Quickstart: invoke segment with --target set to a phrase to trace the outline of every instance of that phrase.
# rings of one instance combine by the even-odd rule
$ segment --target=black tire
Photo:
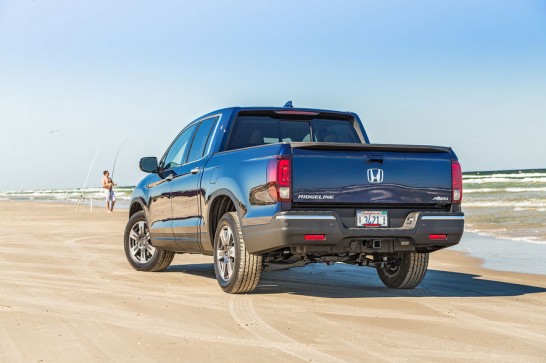
[[[217,280],[224,292],[235,294],[252,292],[256,287],[260,278],[263,265],[262,256],[249,254],[246,249],[241,230],[239,218],[236,212],[230,212],[223,215],[218,224],[214,239],[214,267]]]
[[[425,276],[427,270],[429,258],[429,253],[407,252],[409,253],[400,253],[401,264],[393,268],[377,269],[377,272],[382,282],[389,288],[406,289],[412,289],[418,286],[422,281]]]
[[[171,251],[161,250],[151,245],[147,222],[143,211],[139,211],[130,218],[126,226],[124,236],[124,248],[126,257],[128,261],[135,270],[142,271],[150,271],[155,272],[164,270],[169,266],[173,259],[175,253]]]

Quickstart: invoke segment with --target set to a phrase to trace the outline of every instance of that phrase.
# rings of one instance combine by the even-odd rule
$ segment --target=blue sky
[[[119,184],[134,185],[144,175],[137,169],[140,156],[160,155],[183,126],[204,113],[227,106],[279,106],[291,98],[296,106],[357,111],[374,143],[434,144],[454,147],[465,171],[546,167],[546,1],[274,1],[94,1],[0,0],[0,107],[2,176],[0,191],[82,186],[94,154],[99,151],[89,186],[99,186],[102,169],[111,169],[118,147],[126,140],[117,160],[115,176]]]

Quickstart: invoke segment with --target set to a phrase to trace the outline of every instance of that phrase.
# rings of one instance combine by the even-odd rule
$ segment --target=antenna
[[[290,100],[286,102],[283,107],[286,108],[293,108],[293,105],[291,100]]]

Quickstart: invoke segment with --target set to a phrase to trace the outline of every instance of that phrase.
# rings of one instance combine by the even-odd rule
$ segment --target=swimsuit
[[[110,202],[109,201],[115,202],[116,198],[115,199],[115,194],[113,189],[105,189],[105,198],[106,202]]]

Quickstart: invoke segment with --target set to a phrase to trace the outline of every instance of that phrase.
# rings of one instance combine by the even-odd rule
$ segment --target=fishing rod
[[[81,190],[80,198],[79,198],[76,212],[78,212],[80,205],[81,202],[84,198],[83,194],[85,189],[92,169],[96,159],[99,153],[100,149],[99,147],[96,152],[94,157],[89,168],[84,184]]]
[[[127,140],[126,138],[120,145],[116,153],[112,169],[112,178],[111,178],[113,181],[115,169],[117,159],[120,151]]]

